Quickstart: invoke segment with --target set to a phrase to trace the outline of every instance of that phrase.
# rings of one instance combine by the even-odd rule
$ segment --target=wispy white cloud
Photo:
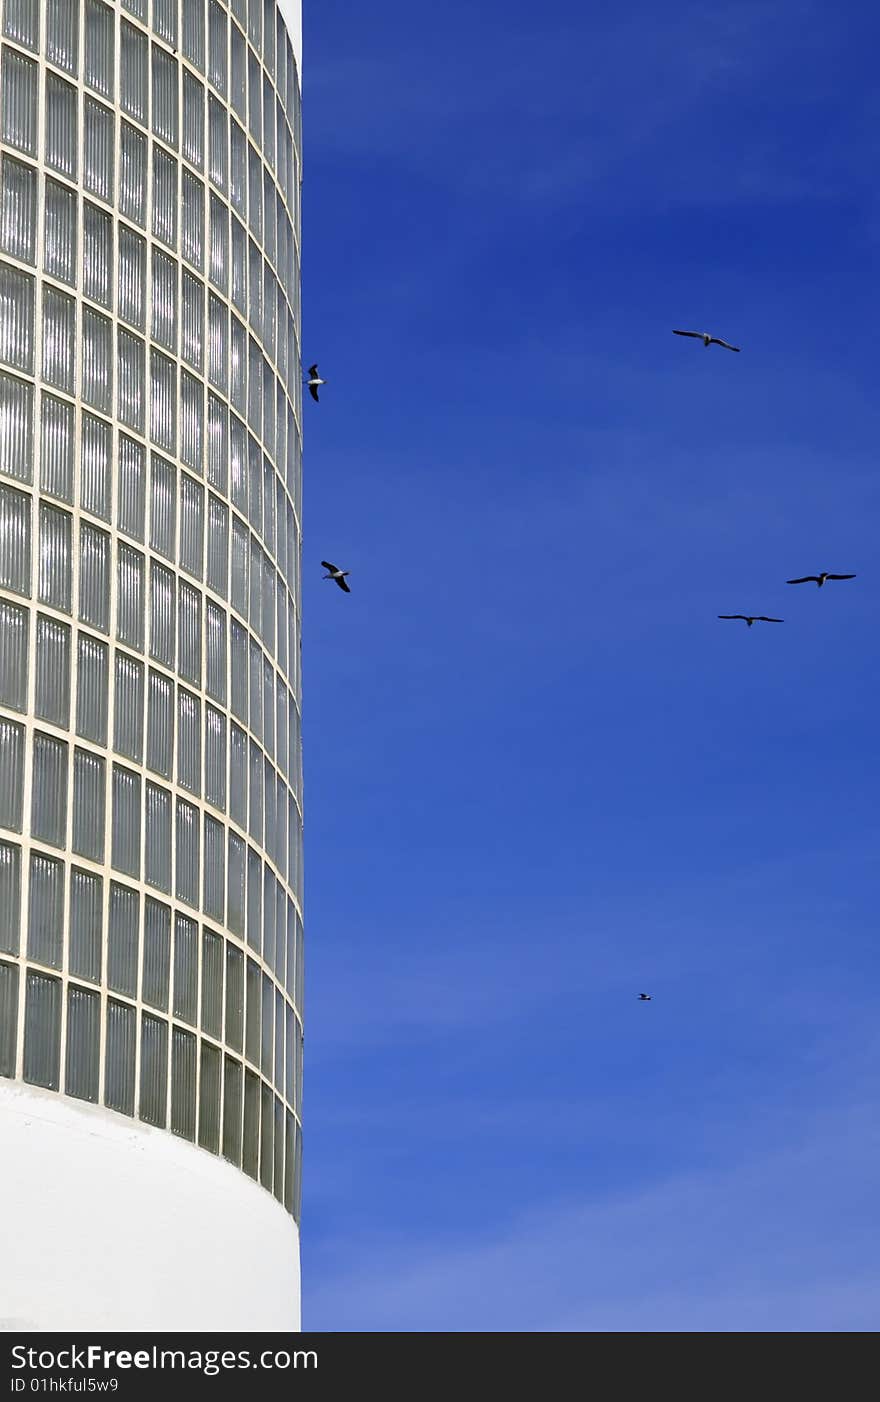
[[[844,17],[817,2],[591,5],[422,6],[391,0],[380,18],[326,1],[328,68],[313,49],[306,73],[312,302],[337,405],[310,437],[310,519],[356,572],[347,606],[307,579],[308,1036],[305,1273],[307,1323],[330,1329],[861,1328],[876,1310],[878,1275],[864,1248],[878,1158],[874,1117],[877,832],[870,699],[876,692],[874,538],[878,506],[869,268],[851,255],[876,143],[858,53],[868,6]],[[724,359],[674,343],[669,329],[691,319],[737,339],[748,353]],[[786,590],[786,576],[822,567],[860,571],[847,595]],[[764,635],[728,632],[715,613],[777,606],[790,623]],[[844,190],[846,201],[804,211],[783,205]],[[396,365],[394,395],[377,394],[377,362]],[[656,992],[648,1011],[632,995],[643,986]]]
[[[880,1275],[869,1225],[873,1215],[880,1146],[874,1106],[857,1104],[805,1118],[783,1148],[734,1154],[726,1167],[677,1176],[650,1188],[526,1210],[502,1228],[446,1240],[394,1241],[351,1235],[324,1251],[325,1275],[307,1293],[306,1327],[332,1330],[549,1332],[556,1331],[874,1331],[880,1312]]]
[[[541,870],[523,890],[520,913],[500,889],[497,913],[487,906],[476,916],[468,887],[438,895],[431,911],[425,910],[419,885],[384,938],[381,962],[375,956],[379,935],[365,912],[355,940],[334,933],[329,951],[318,943],[311,971],[310,1012],[321,1031],[309,1048],[312,1068],[343,1063],[355,1048],[362,1057],[389,1048],[402,1055],[455,1041],[458,1055],[478,1059],[483,1044],[516,1035],[516,1027],[582,1028],[584,1047],[622,1035],[635,981],[649,984],[663,1003],[674,1003],[677,1030],[707,1003],[744,1038],[761,1040],[771,1020],[775,1036],[807,1031],[819,1047],[873,1005],[867,992],[863,1011],[852,987],[844,998],[827,978],[819,998],[813,960],[832,935],[834,920],[856,938],[861,924],[848,907],[846,882],[870,882],[876,859],[878,830],[858,827],[856,831],[797,843],[733,862],[727,847],[712,847],[705,857],[691,845],[675,869],[642,869],[631,883],[625,850],[617,855],[619,871],[602,878],[590,868],[582,892],[554,887],[552,874]],[[829,872],[841,886],[836,906],[823,891]],[[773,980],[773,998],[766,1002],[767,979]],[[482,898],[487,899],[487,877],[481,874]],[[704,822],[714,816],[707,801]]]
[[[462,43],[454,13],[444,7],[444,24],[417,36],[409,25],[398,26],[394,44],[373,51],[358,33],[349,36],[361,49],[345,52],[345,25],[335,57],[318,59],[307,81],[314,112],[337,113],[336,120],[316,122],[310,137],[316,155],[402,161],[422,178],[543,210],[613,185],[614,206],[638,201],[642,209],[674,205],[829,198],[839,191],[846,153],[828,129],[827,104],[834,101],[830,58],[843,34],[812,0],[789,0],[773,7],[741,0],[722,5],[586,7],[575,24],[569,14],[512,10],[503,29],[464,6],[461,21],[468,38]],[[811,80],[796,94],[798,111],[818,114],[817,135],[808,152],[793,149],[774,121],[767,122],[761,90],[796,69]],[[750,111],[748,144],[743,145],[742,107]],[[339,113],[357,109],[357,121],[339,120]]]

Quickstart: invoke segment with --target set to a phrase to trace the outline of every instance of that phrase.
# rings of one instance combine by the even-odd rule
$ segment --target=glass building
[[[48,1114],[56,1137],[32,1146],[82,1186],[98,1177],[94,1211],[108,1192],[99,1159],[70,1170],[69,1157],[84,1138],[132,1144],[167,1167],[163,1212],[173,1221],[175,1185],[194,1177],[212,1203],[221,1184],[227,1208],[296,1257],[300,1200],[303,958],[300,640],[301,470],[300,244],[301,117],[299,0],[0,0],[0,1143],[15,1114]],[[181,1217],[199,1213],[180,1198]]]

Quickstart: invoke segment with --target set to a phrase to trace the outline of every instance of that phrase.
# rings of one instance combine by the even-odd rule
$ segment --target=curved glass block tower
[[[0,0],[0,1212],[0,1329],[297,1329],[303,966],[300,674],[301,383],[299,277],[301,137],[299,0]]]

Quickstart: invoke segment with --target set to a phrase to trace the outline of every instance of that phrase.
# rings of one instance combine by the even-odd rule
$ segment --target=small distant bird
[[[314,401],[319,403],[318,388],[327,382],[318,376],[318,366],[316,362],[309,368],[307,377],[305,382]]]
[[[719,615],[718,619],[740,619],[746,622],[749,629],[757,621],[764,621],[774,623],[782,623],[784,620],[762,616],[728,615]]]
[[[351,573],[347,570],[342,570],[327,561],[322,561],[321,565],[330,572],[322,577],[334,580],[344,592],[351,593],[350,588],[346,581],[346,577]]]
[[[856,574],[835,574],[823,571],[820,575],[810,576],[785,581],[789,584],[798,584],[808,582],[815,582],[820,589],[827,580],[845,580],[855,578]]]
[[[741,349],[719,338],[713,337],[709,333],[683,330],[674,330],[673,334],[702,340],[705,348],[715,344],[735,352],[739,353]]]
[[[652,1001],[652,996],[645,993],[641,993],[637,995],[639,1001]]]

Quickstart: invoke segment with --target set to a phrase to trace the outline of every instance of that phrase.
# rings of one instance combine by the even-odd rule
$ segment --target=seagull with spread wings
[[[750,629],[755,621],[764,621],[772,623],[783,623],[784,620],[762,616],[730,615],[719,615],[718,618],[728,620],[736,619],[745,621]]]
[[[304,381],[308,388],[311,395],[315,402],[319,402],[318,388],[327,382],[318,375],[318,366],[316,362],[309,368],[307,376]]]
[[[645,993],[641,993],[637,995],[639,1001],[652,1001],[652,996]]]
[[[351,593],[350,588],[345,578],[351,573],[347,570],[342,570],[329,562],[321,561],[322,567],[330,572],[322,578],[334,580],[344,592]]]
[[[741,349],[721,339],[704,332],[681,330],[674,330],[673,334],[702,340],[705,349],[714,344],[738,353]]]
[[[827,580],[848,580],[856,577],[856,574],[836,574],[827,572],[823,572],[818,575],[812,575],[786,581],[789,584],[799,584],[807,582],[815,582],[820,589]]]

